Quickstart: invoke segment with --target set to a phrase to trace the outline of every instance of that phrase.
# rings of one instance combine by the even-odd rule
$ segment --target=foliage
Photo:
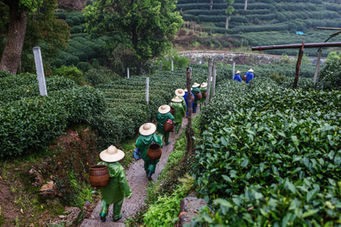
[[[193,185],[194,179],[188,175],[179,181],[182,183],[178,185],[174,192],[170,195],[166,195],[158,197],[158,199],[155,204],[153,204],[149,207],[148,212],[144,214],[144,224],[147,226],[173,226],[178,219],[178,215],[180,211],[180,203],[183,198],[187,196],[188,192],[192,189]]]
[[[89,71],[85,73],[86,81],[90,83],[94,86],[99,86],[97,85],[109,83],[116,80],[120,79],[121,77],[115,73],[108,69],[104,67],[99,67],[101,68],[93,68],[89,70]]]
[[[328,89],[328,90],[332,89],[336,89],[340,90],[341,88],[341,52],[337,53],[333,53],[329,56],[328,57],[326,64],[321,71],[318,83],[318,86],[324,89]]]
[[[340,147],[340,117],[341,91],[295,90],[280,88],[270,80],[265,78],[256,78],[247,87],[230,79],[220,83],[217,93],[212,102],[202,113],[201,122],[203,133],[196,150],[196,179],[200,192],[209,197],[213,206],[213,213],[207,208],[197,220],[197,224],[241,226],[256,225],[325,225],[329,226],[340,223],[341,202],[340,197],[341,184],[340,177],[341,152]]]
[[[145,62],[150,59],[161,55],[171,47],[170,41],[178,30],[182,24],[182,19],[178,12],[174,12],[176,0],[166,1],[149,1],[147,0],[132,2],[125,0],[113,0],[107,1],[101,0],[94,2],[86,8],[85,15],[87,22],[87,31],[94,36],[105,34],[110,36],[110,46],[112,51],[120,45],[130,50],[135,58],[135,64],[140,66]],[[133,62],[124,62],[124,66],[129,66]]]
[[[102,94],[90,87],[79,87],[66,79],[52,78],[46,82],[53,82],[47,87],[51,86],[51,91],[44,97],[39,95],[38,90],[32,87],[37,87],[35,76],[31,75],[24,76],[19,75],[1,78],[1,85],[11,84],[4,91],[4,95],[8,92],[9,96],[7,96],[9,100],[4,100],[0,108],[0,120],[2,123],[0,129],[0,137],[2,142],[0,145],[0,158],[22,155],[32,151],[37,151],[45,149],[50,141],[63,133],[67,126],[73,123],[89,122],[91,118],[102,113],[105,107],[105,103]],[[27,89],[27,87],[32,88],[32,92]],[[20,86],[16,87],[15,81]]]
[[[78,84],[80,85],[84,85],[85,83],[85,77],[84,75],[77,67],[73,66],[63,66],[54,70],[54,74],[57,75],[62,76],[69,79],[74,81]]]

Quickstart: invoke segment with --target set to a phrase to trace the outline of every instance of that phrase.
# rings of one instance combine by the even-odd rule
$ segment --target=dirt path
[[[147,194],[146,187],[147,189],[148,181],[143,167],[144,161],[141,159],[132,163],[129,168],[126,172],[128,182],[132,191],[132,195],[130,199],[125,199],[122,208],[122,219],[118,222],[112,222],[112,206],[110,206],[106,222],[104,223],[100,221],[99,215],[101,207],[101,203],[99,201],[96,207],[93,211],[89,219],[85,219],[80,226],[83,227],[91,227],[100,226],[104,227],[108,226],[126,226],[122,223],[129,217],[132,217],[144,204]],[[157,181],[159,175],[162,170],[165,166],[168,160],[169,155],[173,151],[176,140],[183,130],[187,124],[187,119],[184,117],[181,128],[178,134],[172,132],[169,139],[170,143],[166,146],[163,147],[163,151],[160,160],[157,165],[155,173],[152,176],[153,181]],[[194,115],[191,116],[194,117]]]

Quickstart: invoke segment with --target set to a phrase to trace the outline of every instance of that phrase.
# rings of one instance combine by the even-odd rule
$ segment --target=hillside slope
[[[341,27],[341,5],[340,1],[304,0],[248,0],[247,10],[244,10],[245,0],[235,0],[233,6],[235,10],[230,18],[229,29],[225,31],[225,25],[226,15],[225,17],[226,3],[222,0],[179,0],[177,6],[180,11],[185,21],[194,21],[200,25],[202,29],[210,33],[228,34],[230,36],[237,38],[244,39],[247,45],[262,45],[300,42],[304,40],[306,42],[323,42],[333,31],[321,31],[315,29],[319,26]],[[296,35],[296,31],[303,31],[305,35]],[[331,41],[340,41],[341,37],[336,37]],[[294,54],[297,51],[293,50]]]

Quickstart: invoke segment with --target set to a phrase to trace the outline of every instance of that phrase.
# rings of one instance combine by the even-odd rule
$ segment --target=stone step
[[[124,223],[112,222],[107,220],[106,222],[102,222],[98,220],[94,219],[84,219],[80,227],[125,227],[125,225]]]

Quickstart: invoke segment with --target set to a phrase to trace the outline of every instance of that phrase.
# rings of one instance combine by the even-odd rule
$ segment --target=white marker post
[[[210,100],[211,86],[212,70],[212,59],[209,59],[208,62],[208,75],[207,86],[207,90],[206,105],[208,105]]]
[[[146,80],[146,101],[148,105],[149,103],[149,77],[147,77]]]
[[[43,65],[41,53],[40,47],[34,47],[33,49],[35,64],[36,68],[37,76],[39,87],[40,94],[43,96],[47,96],[46,82],[45,79]]]
[[[171,70],[173,73],[174,69],[174,63],[172,58],[171,63]]]
[[[236,63],[233,61],[233,71],[232,80],[235,74],[235,67]]]
[[[215,94],[216,82],[216,62],[213,62],[213,74],[212,89],[212,97],[211,97],[212,99]]]
[[[127,67],[127,78],[129,79],[130,78],[130,74],[129,67]]]

